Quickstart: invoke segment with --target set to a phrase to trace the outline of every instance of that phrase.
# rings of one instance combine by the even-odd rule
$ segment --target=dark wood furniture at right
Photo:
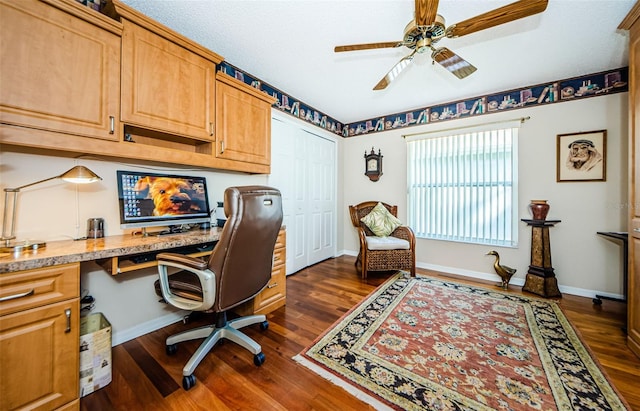
[[[607,237],[622,241],[623,249],[623,267],[622,271],[623,279],[623,299],[599,295],[596,295],[592,302],[597,305],[602,305],[602,299],[621,302],[627,302],[628,261],[628,232],[597,232],[597,234]]]
[[[629,140],[628,148],[629,158],[629,199],[628,203],[629,217],[629,262],[627,308],[627,341],[629,348],[640,358],[640,222],[640,173],[640,71],[637,66],[640,58],[640,3],[637,1],[618,28],[629,32]]]
[[[557,281],[551,261],[551,252],[550,245],[549,228],[562,221],[559,220],[538,220],[522,219],[523,222],[532,227],[531,252],[531,261],[524,285],[522,289],[545,297],[562,297],[557,285]]]

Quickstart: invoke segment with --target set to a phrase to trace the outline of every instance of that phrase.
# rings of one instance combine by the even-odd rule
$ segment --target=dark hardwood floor
[[[203,319],[187,324],[177,323],[127,342],[113,348],[112,382],[107,386],[81,399],[81,410],[113,410],[361,410],[371,408],[345,391],[299,365],[291,358],[297,354],[341,316],[387,279],[389,274],[373,273],[363,282],[353,267],[354,257],[344,256],[319,263],[287,278],[287,305],[266,316],[270,324],[267,331],[260,331],[257,325],[242,329],[262,346],[267,361],[260,368],[253,365],[253,355],[231,342],[225,342],[215,347],[194,373],[198,382],[190,391],[184,391],[181,386],[183,366],[201,341],[181,343],[176,355],[166,356],[164,342],[169,335],[198,325]],[[566,295],[560,301],[563,310],[599,362],[617,389],[634,410],[640,410],[640,360],[626,347],[624,330],[626,304],[605,300],[601,306],[594,306],[589,298]],[[485,286],[494,284],[478,281],[468,281],[461,277],[447,276],[456,281]],[[440,274],[418,269],[418,273],[436,276]],[[520,293],[520,287],[511,286],[510,291]]]

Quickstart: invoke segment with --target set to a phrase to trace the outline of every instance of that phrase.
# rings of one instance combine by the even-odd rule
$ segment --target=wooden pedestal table
[[[557,280],[555,276],[551,261],[551,252],[550,245],[549,228],[562,221],[560,220],[536,220],[522,219],[523,222],[532,227],[531,252],[531,260],[525,283],[522,290],[534,293],[544,297],[562,297],[557,285]]]

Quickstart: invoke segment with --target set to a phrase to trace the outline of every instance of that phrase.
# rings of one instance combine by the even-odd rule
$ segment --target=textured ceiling
[[[384,91],[372,91],[373,87],[410,49],[399,48],[333,53],[336,45],[397,41],[402,40],[404,27],[413,18],[414,0],[277,0],[122,0],[127,4],[224,57],[227,62],[340,121],[346,123],[491,93],[628,66],[627,34],[616,29],[636,0],[551,0],[543,13],[454,39],[442,39],[437,46],[446,46],[477,67],[477,71],[461,81],[438,65],[433,65],[427,52],[416,57],[411,65]],[[446,20],[447,26],[512,2],[500,0],[440,0],[438,11]]]

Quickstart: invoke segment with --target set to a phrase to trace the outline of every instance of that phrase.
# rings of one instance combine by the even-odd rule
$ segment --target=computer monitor
[[[170,232],[182,231],[179,228],[187,224],[203,224],[208,227],[210,223],[210,211],[206,181],[204,177],[117,170],[117,181],[121,229],[142,228],[145,235],[147,227],[169,227]]]

